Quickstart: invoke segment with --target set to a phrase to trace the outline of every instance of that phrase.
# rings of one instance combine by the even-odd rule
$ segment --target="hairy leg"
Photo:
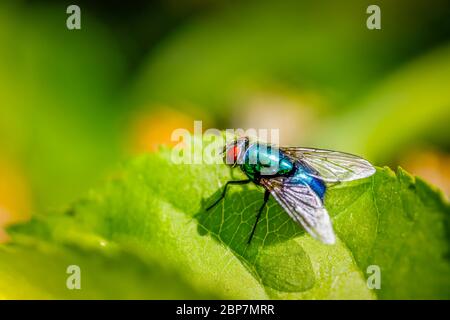
[[[229,185],[240,185],[247,184],[251,182],[251,180],[247,179],[249,180],[243,180],[229,181],[226,183],[221,195],[214,203],[207,208],[205,209],[208,211],[217,205],[225,196]]]
[[[254,225],[251,233],[247,243],[250,244],[251,241],[256,229],[256,227],[260,218],[262,212],[268,201],[270,196],[270,192],[266,190],[264,196],[264,200],[262,205],[259,210],[257,215],[255,224]]]

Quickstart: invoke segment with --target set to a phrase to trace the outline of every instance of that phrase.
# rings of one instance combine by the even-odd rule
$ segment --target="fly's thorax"
[[[249,146],[246,151],[244,157],[244,161],[241,166],[242,170],[252,179],[261,176],[276,176],[288,174],[295,168],[291,160],[283,155],[278,148],[260,143],[256,143]]]

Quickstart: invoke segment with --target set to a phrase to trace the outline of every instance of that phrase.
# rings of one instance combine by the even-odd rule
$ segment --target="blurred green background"
[[[0,5],[0,225],[26,219],[35,212],[62,208],[113,173],[116,164],[139,153],[154,151],[159,144],[170,144],[170,134],[176,128],[192,129],[194,120],[203,120],[203,128],[280,128],[281,144],[322,147],[360,154],[378,165],[401,166],[450,194],[450,145],[448,129],[450,113],[450,6],[447,0],[419,1],[219,1],[212,0],[107,2],[75,1],[81,8],[81,30],[68,30],[66,8],[74,2],[56,1],[3,1]],[[381,30],[368,30],[366,9],[371,3],[381,6]]]

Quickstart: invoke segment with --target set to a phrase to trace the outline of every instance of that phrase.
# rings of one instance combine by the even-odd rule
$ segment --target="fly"
[[[241,185],[251,183],[261,186],[265,189],[263,205],[259,208],[248,242],[250,243],[255,232],[260,216],[271,195],[293,220],[300,225],[313,237],[326,244],[335,244],[335,237],[331,220],[324,204],[324,196],[328,186],[333,183],[345,182],[369,177],[374,174],[376,170],[367,160],[351,154],[329,150],[295,147],[278,147],[259,142],[251,142],[248,137],[241,137],[226,145],[224,149],[224,156],[226,163],[234,167],[238,165],[248,178],[247,180],[227,181],[220,197],[210,206],[205,210],[210,210],[220,202],[225,196],[229,185]]]

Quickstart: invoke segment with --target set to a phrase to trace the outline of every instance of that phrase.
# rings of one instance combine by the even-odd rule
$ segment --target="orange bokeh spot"
[[[413,174],[425,179],[428,182],[432,183],[444,192],[448,198],[450,194],[450,155],[442,151],[424,148],[425,149],[413,150],[409,151],[401,160],[399,164]]]
[[[2,227],[9,224],[29,219],[31,210],[31,198],[28,184],[19,166],[13,162],[0,156],[0,243],[7,240],[7,236]]]
[[[167,145],[172,146],[178,143],[171,141],[172,132],[176,129],[183,128],[193,132],[193,128],[194,118],[184,113],[167,108],[159,108],[160,109],[151,112],[138,114],[132,122],[131,136],[131,140],[130,144],[131,148],[131,153],[136,154],[156,151],[160,145]]]

